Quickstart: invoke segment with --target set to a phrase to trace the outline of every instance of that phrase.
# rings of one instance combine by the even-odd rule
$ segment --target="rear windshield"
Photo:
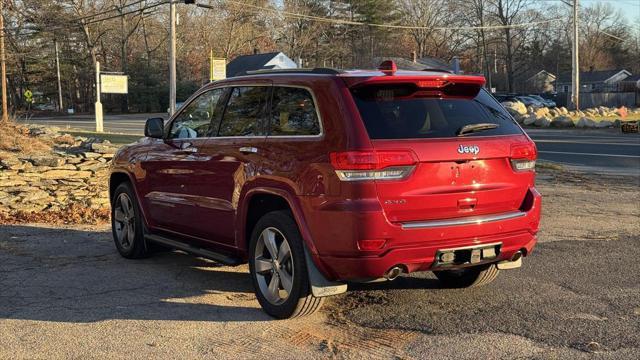
[[[371,139],[444,138],[458,136],[458,132],[466,125],[482,123],[489,123],[496,124],[497,128],[475,132],[467,133],[463,136],[488,136],[518,134],[522,133],[520,128],[502,106],[496,101],[482,88],[474,98],[450,98],[414,97],[415,88],[410,86],[387,86],[368,86],[351,90],[369,135]]]

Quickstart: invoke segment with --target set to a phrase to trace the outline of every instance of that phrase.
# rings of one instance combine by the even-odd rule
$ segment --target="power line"
[[[86,15],[79,17],[76,18],[70,21],[76,22],[89,18],[93,18],[102,15],[128,7],[147,1],[148,0],[137,0],[132,3],[126,4],[120,7],[116,7],[106,10],[92,14]]]
[[[121,17],[135,13],[142,13],[146,11],[171,2],[170,0],[166,0],[154,4],[150,4],[145,6],[141,8],[132,10],[118,14],[89,21],[78,24],[46,28],[46,29],[33,28],[29,29],[23,29],[31,32],[25,33],[16,33],[12,36],[21,36],[34,35],[45,32],[52,32],[60,30],[68,30],[75,29],[81,26],[85,26],[109,20]],[[121,8],[113,9],[118,10],[141,2],[143,1],[137,1]],[[77,22],[79,18],[75,19],[70,22]]]
[[[505,25],[477,26],[445,27],[408,26],[404,25],[383,24],[362,22],[324,17],[303,14],[245,3],[232,0],[223,0],[221,1],[233,4],[243,7],[239,11],[249,12],[264,11],[278,14],[283,16],[314,21],[346,25],[365,26],[383,28],[411,30],[437,30],[441,31],[448,30],[485,30],[528,27],[557,21],[564,20],[561,18],[557,18],[546,20],[524,23]],[[196,6],[207,9],[216,10],[214,6],[198,3],[197,2]],[[244,8],[247,7],[252,9]]]

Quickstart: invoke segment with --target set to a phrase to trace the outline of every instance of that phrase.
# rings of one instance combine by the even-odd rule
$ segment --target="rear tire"
[[[119,185],[114,192],[112,201],[111,212],[112,233],[116,247],[121,256],[130,259],[142,258],[148,256],[148,251],[144,237],[144,225],[142,219],[141,212],[131,185],[126,182]]]
[[[477,287],[487,285],[497,278],[499,270],[494,263],[489,265],[479,266],[456,270],[452,270],[434,271],[434,273],[443,286],[449,288],[462,288]]]
[[[303,241],[297,226],[289,211],[274,211],[266,214],[258,221],[252,232],[249,249],[249,264],[251,276],[257,298],[264,311],[275,318],[282,319],[306,316],[318,312],[323,302],[324,298],[317,298],[312,295],[307,269]]]

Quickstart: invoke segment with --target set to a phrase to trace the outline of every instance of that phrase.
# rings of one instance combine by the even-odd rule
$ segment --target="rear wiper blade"
[[[498,128],[499,126],[498,124],[492,123],[478,123],[474,124],[469,124],[464,126],[459,129],[456,133],[457,136],[462,136],[466,134],[471,133],[488,130]]]

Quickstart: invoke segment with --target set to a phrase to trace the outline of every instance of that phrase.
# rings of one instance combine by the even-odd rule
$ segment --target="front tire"
[[[493,264],[490,265],[478,266],[455,270],[434,271],[434,273],[443,286],[449,288],[462,288],[477,287],[487,285],[497,278],[500,270]]]
[[[144,237],[144,230],[141,212],[132,188],[130,184],[125,182],[119,185],[114,192],[111,209],[112,233],[116,247],[121,256],[130,259],[146,257],[148,253]]]
[[[302,238],[295,222],[289,211],[275,211],[266,214],[258,221],[252,232],[249,249],[249,267],[257,299],[265,312],[276,318],[283,319],[309,315],[319,310],[323,302],[323,298],[317,298],[312,295],[308,275]]]

